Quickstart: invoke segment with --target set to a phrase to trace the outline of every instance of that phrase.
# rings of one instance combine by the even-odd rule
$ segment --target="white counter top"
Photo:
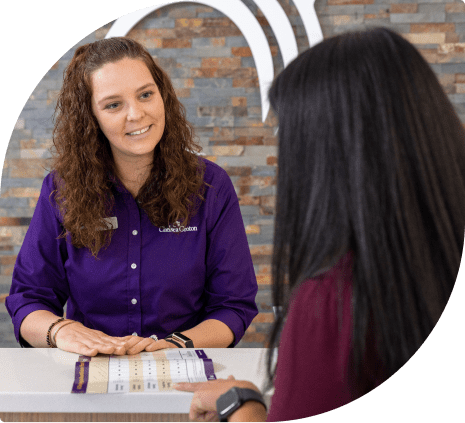
[[[128,413],[188,413],[193,393],[175,391],[151,393],[107,394],[70,394],[74,380],[75,364],[80,355],[62,351],[58,349],[0,349],[0,412],[42,412],[93,413],[97,412]],[[216,377],[225,378],[232,374],[237,379],[249,380],[262,389],[266,380],[266,349],[239,348],[237,349],[204,349],[208,357],[213,360]]]

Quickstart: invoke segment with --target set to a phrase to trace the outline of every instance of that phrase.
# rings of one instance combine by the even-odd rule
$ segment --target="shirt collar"
[[[110,171],[108,175],[110,181],[117,192],[122,193],[129,193],[129,192],[118,177],[112,173]]]

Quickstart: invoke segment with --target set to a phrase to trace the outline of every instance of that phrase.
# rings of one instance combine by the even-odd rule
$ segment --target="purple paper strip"
[[[195,350],[195,351],[197,355],[200,359],[206,359],[207,357],[206,353],[202,350]]]
[[[217,379],[215,374],[214,372],[214,368],[213,363],[211,359],[203,359],[206,377],[207,377],[207,380],[213,380]]]
[[[89,363],[87,360],[82,362],[76,362],[75,371],[75,378],[73,386],[71,393],[86,393],[87,386],[89,374]]]

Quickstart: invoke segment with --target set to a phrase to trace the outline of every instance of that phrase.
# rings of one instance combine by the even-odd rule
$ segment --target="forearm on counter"
[[[227,347],[234,342],[234,334],[230,328],[224,323],[215,319],[210,319],[202,322],[191,329],[180,332],[193,341],[194,347],[199,348],[222,348]]]
[[[27,315],[23,320],[21,324],[20,331],[21,337],[33,347],[40,348],[48,348],[47,339],[47,331],[51,324],[57,321],[60,317],[46,310],[36,310]],[[58,325],[54,326],[53,331],[59,327],[63,323],[59,323]]]
[[[181,332],[192,340],[196,348],[219,348],[228,347],[234,340],[234,334],[230,328],[224,323],[218,320],[210,319],[202,322],[194,328]],[[20,329],[21,337],[33,347],[40,348],[47,348],[47,331],[51,324],[57,321],[60,317],[46,310],[36,310],[25,317],[22,322]],[[53,327],[52,333],[63,324],[61,322]]]

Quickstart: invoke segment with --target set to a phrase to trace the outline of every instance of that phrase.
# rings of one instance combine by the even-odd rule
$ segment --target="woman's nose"
[[[143,108],[140,104],[134,103],[130,104],[129,104],[127,116],[127,120],[130,121],[135,121],[139,120],[143,117],[144,113]]]

